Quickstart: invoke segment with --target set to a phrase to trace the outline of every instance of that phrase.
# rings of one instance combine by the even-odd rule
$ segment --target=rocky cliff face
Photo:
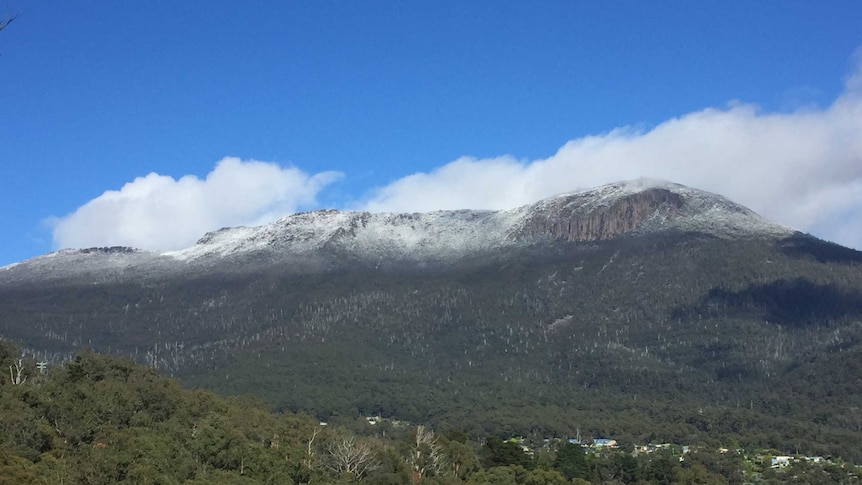
[[[516,238],[569,241],[600,241],[613,239],[622,235],[674,229],[686,232],[704,233],[719,237],[787,236],[794,230],[767,221],[749,209],[719,195],[669,182],[641,179],[610,184],[593,189],[566,194],[543,200],[525,209],[523,221],[514,233]]]
[[[530,215],[525,224],[533,233],[555,240],[574,241],[587,241],[608,240],[636,230],[646,221],[655,222],[670,222],[680,215],[685,203],[681,195],[664,188],[653,188],[623,196],[607,204],[596,207],[587,207],[592,201],[576,197],[551,199],[542,210],[534,212]]]

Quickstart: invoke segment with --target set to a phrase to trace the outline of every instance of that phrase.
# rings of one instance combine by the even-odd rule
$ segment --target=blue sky
[[[458,208],[508,208],[559,193],[640,176],[667,179],[721,193],[776,221],[861,249],[862,243],[862,2],[852,1],[563,2],[365,1],[265,2],[6,1],[0,11],[21,13],[0,35],[0,207],[0,266],[64,247],[130,245],[154,250],[189,246],[205,232],[225,226],[259,224],[296,211],[324,208],[412,211]]]

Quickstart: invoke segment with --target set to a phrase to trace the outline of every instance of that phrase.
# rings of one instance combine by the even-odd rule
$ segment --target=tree
[[[6,450],[0,448],[0,485],[11,485],[36,484],[40,482],[33,469],[33,463],[26,459],[10,453]]]
[[[527,469],[533,469],[533,463],[529,455],[523,450],[519,444],[509,441],[503,441],[500,437],[492,436],[487,439],[480,453],[482,463],[485,468],[491,468],[496,466],[519,465]]]
[[[8,13],[3,16],[0,20],[0,31],[1,31],[17,18],[18,18],[19,14],[17,13]]]
[[[1,19],[0,20],[0,30],[2,30],[6,27],[13,21],[18,18],[19,14],[15,13],[9,13],[11,14],[7,14]]]
[[[427,429],[421,425],[416,428],[407,458],[407,462],[411,468],[413,482],[418,483],[426,476],[434,476],[441,475],[445,469],[445,458],[443,454],[442,449],[433,431]]]
[[[23,364],[22,359],[19,358],[16,362],[9,366],[10,376],[10,380],[13,385],[20,385],[26,382],[27,377],[24,373],[24,368]]]
[[[583,449],[580,445],[566,442],[559,447],[553,463],[553,468],[561,472],[566,478],[570,480],[574,478],[586,478],[588,474],[588,466],[585,454]]]
[[[522,466],[516,465],[508,466],[496,466],[477,472],[472,475],[467,483],[469,485],[516,485],[525,481],[527,472]]]
[[[479,469],[479,463],[474,451],[471,447],[463,442],[450,439],[450,440],[444,443],[445,453],[449,466],[449,472],[457,479],[465,479],[474,472]]]
[[[327,469],[339,475],[347,473],[360,480],[368,473],[376,469],[379,465],[374,448],[370,442],[366,440],[359,441],[352,435],[347,436],[337,436],[330,440],[324,447],[323,465]]]

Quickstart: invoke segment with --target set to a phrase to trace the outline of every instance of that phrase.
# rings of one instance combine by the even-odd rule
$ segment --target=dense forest
[[[0,335],[11,339],[28,355],[58,369],[82,347],[128,357],[175,378],[186,388],[203,388],[225,395],[255,395],[276,412],[306,414],[321,422],[375,416],[421,424],[435,430],[459,430],[474,439],[520,436],[533,441],[577,436],[613,438],[627,447],[648,443],[701,444],[835,457],[862,464],[862,253],[804,236],[775,240],[725,240],[699,234],[664,234],[593,243],[548,245],[444,266],[393,265],[383,269],[338,257],[324,272],[294,272],[286,267],[191,274],[174,279],[0,285]]]
[[[742,483],[855,483],[855,467],[837,459],[814,464],[802,459],[779,471],[769,466],[769,455],[745,455],[742,450],[717,449],[705,444],[690,447],[670,446],[640,455],[629,444],[613,450],[596,450],[564,440],[532,440],[498,434],[472,437],[457,429],[434,429],[424,425],[377,418],[340,417],[325,424],[307,415],[288,412],[272,413],[260,400],[249,397],[220,397],[208,391],[182,389],[178,383],[132,361],[86,351],[63,365],[45,367],[23,357],[10,343],[0,341],[0,366],[10,374],[0,381],[0,484],[168,484],[172,483],[203,484],[325,484],[348,483],[389,484],[540,484],[633,483],[679,484]]]

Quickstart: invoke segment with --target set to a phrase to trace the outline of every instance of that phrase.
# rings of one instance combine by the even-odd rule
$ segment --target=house
[[[597,438],[593,440],[593,446],[597,448],[617,448],[618,444],[616,440],[610,439],[601,438]]]
[[[521,437],[511,437],[505,442],[519,446],[523,452],[531,456],[535,453],[530,447],[525,444],[525,438]]]
[[[789,466],[793,458],[790,456],[776,456],[771,459],[771,468],[783,468]]]

